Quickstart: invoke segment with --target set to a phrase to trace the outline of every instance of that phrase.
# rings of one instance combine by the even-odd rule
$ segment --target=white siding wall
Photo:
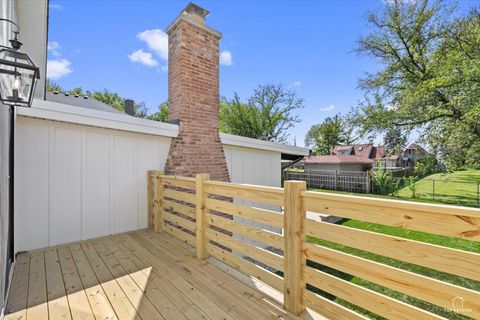
[[[224,145],[224,150],[230,175],[231,182],[277,187],[281,187],[281,153],[279,152],[261,150],[250,148],[233,146],[229,145]]]
[[[146,180],[146,170],[162,170],[167,156],[171,139],[166,137],[133,133],[23,117],[17,119],[16,149],[15,220],[15,251],[27,250],[49,246],[147,227]]]

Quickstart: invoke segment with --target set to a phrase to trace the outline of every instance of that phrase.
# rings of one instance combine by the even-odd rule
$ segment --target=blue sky
[[[372,59],[357,56],[353,51],[360,36],[370,33],[366,20],[366,14],[383,6],[382,0],[366,1],[196,1],[196,3],[210,11],[206,24],[223,33],[221,44],[224,59],[220,69],[220,94],[230,99],[236,91],[242,98],[247,98],[259,84],[278,83],[295,90],[305,101],[306,107],[298,112],[302,121],[291,130],[290,143],[296,137],[297,145],[303,145],[304,137],[311,125],[321,122],[325,117],[347,112],[363,98],[363,93],[357,89],[358,79],[367,71],[374,71],[378,66]],[[164,31],[189,1],[66,1],[50,0],[49,29],[49,76],[67,90],[79,86],[87,90],[96,90],[106,88],[138,102],[145,102],[151,113],[155,112],[159,103],[167,99],[166,47]],[[464,10],[474,2],[461,2],[460,7]]]

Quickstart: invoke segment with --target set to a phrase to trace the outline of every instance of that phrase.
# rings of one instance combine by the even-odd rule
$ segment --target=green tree
[[[120,111],[124,112],[124,103],[125,99],[118,94],[108,90],[104,88],[102,91],[94,91],[92,95],[93,98],[106,104],[110,105]]]
[[[356,122],[362,125],[362,134],[383,131],[394,126],[399,127],[408,132],[415,129],[423,130],[424,140],[437,152],[442,150],[446,161],[450,163],[450,156],[456,157],[456,165],[460,165],[467,160],[468,151],[480,137],[480,46],[480,14],[475,10],[463,17],[455,18],[454,6],[442,0],[399,1],[386,1],[382,11],[372,13],[367,17],[373,32],[359,40],[358,53],[372,57],[378,61],[381,67],[379,71],[368,75],[360,81],[360,87],[370,96],[354,112],[353,117]]]
[[[328,155],[335,145],[344,144],[352,144],[356,140],[353,135],[353,128],[349,126],[345,120],[339,115],[332,117],[328,117],[321,123],[312,126],[307,133],[305,139],[305,146],[312,148],[314,154],[319,155]]]
[[[168,122],[169,109],[167,100],[158,106],[159,111],[147,117],[150,121],[151,120],[162,122]]]
[[[47,78],[46,83],[46,88],[47,92],[54,92],[54,91],[58,92],[62,92],[64,91],[62,87],[58,84]]]
[[[223,132],[258,139],[282,143],[286,141],[289,135],[287,130],[300,121],[299,117],[295,113],[296,110],[304,107],[304,100],[298,97],[295,91],[289,90],[280,85],[270,84],[258,86],[254,91],[253,95],[248,99],[246,103],[242,102],[237,94],[229,101],[222,101],[220,104],[220,130]]]
[[[384,136],[383,141],[384,139],[384,145],[388,154],[398,154],[402,151],[405,146],[407,142],[407,138],[406,136],[399,127],[391,127],[386,130]]]
[[[415,174],[420,177],[423,177],[434,173],[437,171],[438,163],[437,159],[436,159],[435,155],[430,154],[426,156],[418,159],[417,159],[415,163]]]

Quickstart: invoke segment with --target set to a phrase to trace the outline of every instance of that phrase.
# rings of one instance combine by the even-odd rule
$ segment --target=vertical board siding
[[[17,123],[15,171],[15,203],[14,232],[15,252],[19,249],[26,250],[36,247],[45,247],[50,244],[49,239],[50,183],[49,163],[50,153],[50,130],[48,126],[32,123],[27,126]],[[23,200],[28,198],[28,202]]]
[[[125,232],[131,230],[137,229],[137,216],[131,213],[137,211],[137,188],[132,188],[132,186],[137,186],[135,160],[137,156],[136,147],[136,138],[125,135],[114,136],[114,153],[115,162],[113,168],[113,173],[115,178],[114,189],[114,198],[113,233]]]
[[[146,170],[163,170],[171,139],[166,137],[132,133],[38,119],[19,117],[17,123],[15,166],[16,180],[15,251],[29,250],[143,228],[147,227],[146,186]]]
[[[111,190],[110,179],[110,135],[106,133],[94,132],[86,132],[85,163],[85,167],[89,170],[85,170],[83,187],[83,209],[82,213],[83,221],[83,225],[82,229],[83,233],[82,238],[85,239],[102,236],[110,233],[110,194]]]
[[[82,131],[73,129],[60,127],[54,129],[54,145],[53,174],[54,178],[53,185],[54,198],[53,209],[51,213],[50,226],[51,233],[50,244],[53,245],[77,241],[81,238],[81,233],[82,177]],[[30,159],[35,161],[35,158]]]

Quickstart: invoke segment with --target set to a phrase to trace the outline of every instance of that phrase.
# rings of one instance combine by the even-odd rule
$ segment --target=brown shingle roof
[[[347,155],[324,155],[322,156],[311,156],[305,158],[305,163],[314,164],[341,164],[339,163],[346,164],[370,164],[375,161],[366,157]]]

